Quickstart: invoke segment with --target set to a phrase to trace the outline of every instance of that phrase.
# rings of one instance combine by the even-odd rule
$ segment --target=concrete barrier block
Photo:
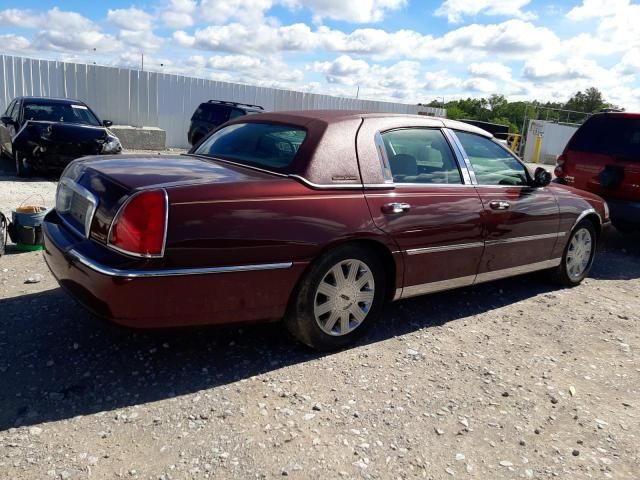
[[[165,130],[155,127],[137,127],[122,125],[115,125],[109,128],[119,139],[124,149],[133,150],[164,150],[166,147],[166,134]]]

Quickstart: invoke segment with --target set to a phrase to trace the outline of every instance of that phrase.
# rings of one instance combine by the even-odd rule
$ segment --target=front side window
[[[394,182],[399,183],[454,184],[462,184],[462,178],[453,154],[442,132],[436,129],[414,128],[406,128],[387,132],[382,134],[383,141]]]
[[[291,126],[267,123],[239,123],[222,128],[206,139],[193,153],[218,158],[267,169],[283,170],[291,164],[306,136],[306,132],[303,128]]]
[[[6,110],[3,116],[14,118],[12,114],[17,101],[18,100],[13,100],[9,105]]]
[[[101,124],[93,113],[85,105],[75,104],[49,103],[25,103],[23,110],[25,120],[71,123],[98,126]]]
[[[522,186],[528,185],[528,177],[524,166],[504,148],[487,138],[479,135],[466,132],[456,131],[455,133],[463,147],[473,168],[478,184],[485,185]]]

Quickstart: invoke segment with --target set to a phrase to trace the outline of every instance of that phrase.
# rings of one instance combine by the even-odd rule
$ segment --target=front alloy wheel
[[[376,319],[381,313],[385,298],[386,278],[383,263],[373,250],[354,244],[349,244],[332,249],[313,263],[300,281],[292,297],[285,319],[285,324],[289,330],[298,340],[318,350],[334,350],[345,346],[355,341]]]

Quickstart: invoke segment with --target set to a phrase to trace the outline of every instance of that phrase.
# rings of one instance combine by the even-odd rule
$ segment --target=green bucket
[[[19,242],[16,245],[16,250],[24,252],[38,251],[43,250],[44,246],[40,244],[38,244],[32,245]]]

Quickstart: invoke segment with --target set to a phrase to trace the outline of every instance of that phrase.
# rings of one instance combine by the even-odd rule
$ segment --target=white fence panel
[[[188,146],[186,138],[191,116],[199,104],[210,99],[218,99],[260,105],[269,111],[315,109],[343,109],[403,113],[427,112],[431,115],[446,116],[446,110],[413,105],[348,98],[216,81],[170,74],[159,73],[112,67],[32,59],[0,54],[0,112],[4,112],[11,100],[17,96],[46,96],[78,99],[84,101],[103,119],[109,119],[116,124],[159,127],[167,131],[167,146],[180,147]]]

